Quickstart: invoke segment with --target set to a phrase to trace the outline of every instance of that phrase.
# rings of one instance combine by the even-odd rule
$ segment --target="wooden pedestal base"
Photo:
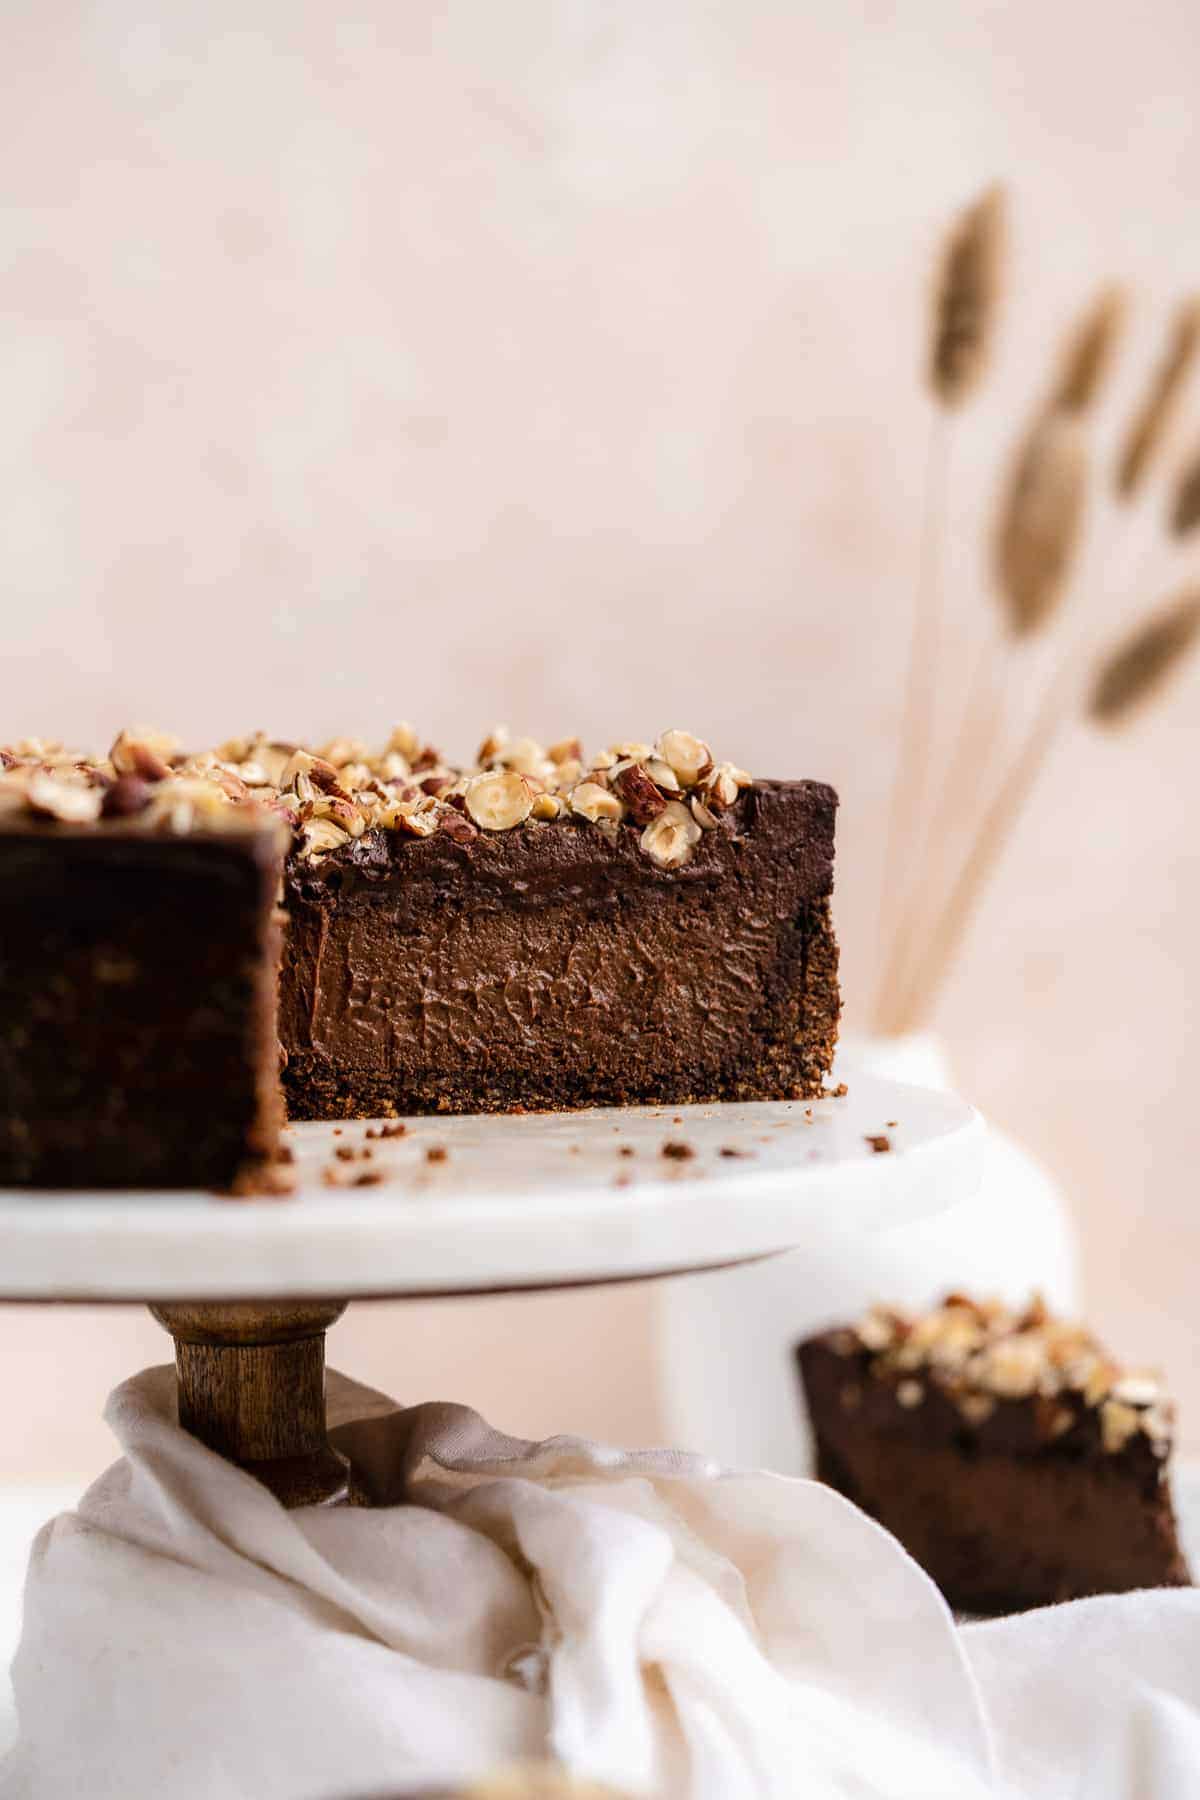
[[[287,1507],[345,1502],[349,1497],[349,1465],[329,1445],[326,1434],[324,1379],[324,1334],[345,1309],[343,1302],[248,1302],[164,1303],[150,1310],[175,1340],[180,1423],[210,1448],[255,1476]]]

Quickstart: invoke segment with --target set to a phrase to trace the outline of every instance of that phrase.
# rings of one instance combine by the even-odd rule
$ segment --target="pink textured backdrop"
[[[163,723],[198,741],[261,723],[283,733],[380,732],[401,715],[463,752],[497,716],[532,732],[638,736],[681,722],[758,771],[831,778],[843,793],[839,904],[849,1010],[861,1022],[913,575],[927,411],[916,378],[930,250],[949,211],[997,173],[1013,183],[1015,285],[998,365],[956,442],[947,569],[954,648],[969,656],[990,613],[979,556],[982,510],[1059,328],[1104,275],[1127,274],[1141,294],[1113,397],[1135,394],[1173,297],[1199,277],[1194,121],[1200,45],[1188,5],[1154,0],[1137,10],[1061,4],[695,3],[316,4],[46,0],[0,20],[6,123],[0,193],[0,589],[4,628],[4,735],[53,729],[102,744],[127,719]],[[1171,1367],[1200,1434],[1200,1379],[1194,1375],[1196,987],[1200,866],[1193,835],[1200,669],[1152,720],[1118,745],[1073,733],[1034,801],[940,1017],[964,1089],[1049,1161],[1069,1186],[1084,1232],[1093,1313],[1121,1345]],[[334,1358],[412,1397],[438,1392],[478,1403],[506,1427],[654,1435],[646,1292],[357,1313],[334,1335]],[[19,1412],[0,1457],[11,1474],[89,1468],[105,1454],[95,1414],[106,1385],[166,1345],[140,1316],[0,1312],[0,1361]],[[1181,578],[1187,564],[1156,547],[1158,494],[1120,534],[1100,518],[1080,605],[1118,607]]]

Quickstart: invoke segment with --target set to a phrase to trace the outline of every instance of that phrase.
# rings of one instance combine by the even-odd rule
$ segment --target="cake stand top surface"
[[[137,1300],[413,1296],[572,1285],[719,1267],[795,1248],[819,1238],[828,1219],[867,1231],[900,1225],[969,1196],[981,1177],[984,1129],[980,1115],[953,1095],[910,1087],[850,1071],[847,1096],[816,1101],[619,1109],[513,1116],[424,1117],[407,1121],[404,1134],[367,1138],[365,1121],[291,1126],[297,1186],[290,1198],[235,1201],[200,1192],[61,1192],[0,1189],[0,1299]]]

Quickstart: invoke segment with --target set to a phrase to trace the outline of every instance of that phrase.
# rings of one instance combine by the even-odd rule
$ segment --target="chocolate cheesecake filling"
[[[420,842],[364,841],[335,860],[290,864],[286,884],[288,930],[281,980],[280,1030],[287,1101],[291,1117],[636,1101],[641,1097],[681,1101],[816,1092],[832,1055],[837,1013],[836,952],[829,920],[835,798],[821,783],[757,783],[704,838],[688,867],[665,872],[647,861],[627,833],[606,837],[584,823],[477,837],[463,844],[441,835]]]

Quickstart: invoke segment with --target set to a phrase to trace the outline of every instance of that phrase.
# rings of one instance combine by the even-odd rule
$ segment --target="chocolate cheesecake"
[[[796,1351],[816,1445],[816,1473],[889,1529],[938,1584],[952,1608],[971,1614],[1005,1613],[1093,1594],[1189,1584],[1190,1576],[1177,1536],[1168,1477],[1174,1411],[1157,1376],[1123,1371],[1084,1327],[1051,1318],[1036,1300],[1024,1313],[954,1295],[920,1318],[876,1306],[860,1322],[809,1338]]]
[[[837,952],[830,919],[836,795],[817,781],[755,781],[686,731],[665,732],[655,745],[623,743],[586,760],[574,740],[548,748],[493,732],[470,769],[457,769],[401,726],[380,752],[345,739],[313,751],[256,737],[191,757],[153,733],[123,733],[105,760],[72,757],[57,746],[29,742],[0,753],[0,902],[7,910],[0,978],[0,1183],[222,1186],[270,1154],[279,1065],[287,1111],[295,1119],[816,1096],[833,1057],[838,1018]]]
[[[264,1178],[275,1152],[281,1115],[277,1079],[275,898],[286,831],[276,818],[225,809],[208,828],[162,834],[113,813],[99,830],[93,822],[9,808],[0,817],[0,1183],[49,1187],[230,1187]],[[177,825],[190,802],[176,794]]]

